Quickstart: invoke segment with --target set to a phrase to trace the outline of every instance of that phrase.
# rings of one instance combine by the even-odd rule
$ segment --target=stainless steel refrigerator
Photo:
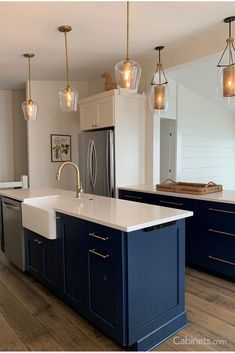
[[[79,158],[79,166],[82,185],[84,192],[99,195],[114,197],[115,195],[115,171],[114,148],[114,131],[110,129],[103,130],[83,132],[78,136]]]

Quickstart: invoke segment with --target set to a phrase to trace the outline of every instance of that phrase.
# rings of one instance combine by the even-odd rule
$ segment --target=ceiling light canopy
[[[34,57],[34,54],[32,53],[27,53],[22,55],[28,59],[28,95],[29,99],[26,101],[22,103],[22,108],[24,116],[24,118],[26,121],[35,120],[37,119],[38,109],[38,104],[31,99],[31,70],[30,59]]]
[[[59,92],[60,105],[63,112],[74,112],[77,110],[78,102],[78,90],[74,88],[71,87],[69,83],[69,75],[68,60],[67,39],[67,33],[71,31],[73,27],[65,25],[64,25],[57,28],[60,32],[64,33],[65,42],[65,46],[66,66],[66,79],[67,83],[66,88],[62,88]]]
[[[158,59],[157,68],[153,75],[152,79],[151,84],[149,99],[150,107],[153,112],[165,111],[168,109],[169,99],[169,91],[168,82],[166,76],[164,72],[163,67],[161,60],[161,52],[164,48],[164,46],[158,46],[154,49],[159,52],[158,53]]]
[[[219,76],[219,87],[221,94],[221,95],[228,103],[230,100],[230,98],[235,96],[235,64],[234,57],[235,55],[234,40],[231,33],[232,28],[231,27],[231,23],[235,20],[235,16],[231,16],[229,17],[224,19],[224,23],[228,23],[228,37],[226,40],[226,46],[223,52],[217,65],[220,69]]]
[[[126,59],[122,61],[115,65],[115,76],[118,89],[119,88],[124,88],[133,93],[137,93],[141,74],[141,69],[140,65],[136,62],[130,59],[129,52],[129,1],[127,1],[127,28],[126,49]]]

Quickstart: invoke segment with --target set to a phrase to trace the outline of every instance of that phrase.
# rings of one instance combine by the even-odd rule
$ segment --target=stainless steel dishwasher
[[[21,202],[4,197],[2,197],[2,215],[5,252],[6,257],[14,264],[22,270],[25,271],[25,257],[24,234],[22,225]]]

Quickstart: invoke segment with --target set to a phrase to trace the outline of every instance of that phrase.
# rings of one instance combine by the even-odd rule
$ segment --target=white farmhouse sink
[[[74,202],[79,203],[80,200],[62,196],[56,195],[55,196],[41,197],[26,199],[22,204],[22,225],[26,228],[49,239],[56,239],[56,213],[54,209],[58,206],[62,205],[67,206]]]

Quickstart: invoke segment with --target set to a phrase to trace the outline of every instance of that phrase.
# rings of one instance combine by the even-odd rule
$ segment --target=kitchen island
[[[4,190],[1,195],[20,202],[23,213],[22,221],[24,228],[26,259],[26,270],[76,311],[88,319],[122,346],[134,350],[147,350],[151,349],[187,325],[184,299],[184,218],[192,216],[192,212],[150,205],[141,205],[137,203],[98,196],[83,194],[81,199],[74,199],[73,193],[56,190],[47,190],[46,197],[42,197],[44,192],[29,190]],[[56,235],[53,228],[40,226],[41,220],[33,217],[33,212],[37,215],[49,214],[48,219],[50,224],[54,221],[56,225]]]
[[[196,195],[170,192],[156,191],[156,185],[135,185],[119,188],[119,198],[124,199],[168,207],[193,211],[194,216],[186,220],[186,264],[233,281],[235,280],[235,191],[229,190],[203,195]]]

